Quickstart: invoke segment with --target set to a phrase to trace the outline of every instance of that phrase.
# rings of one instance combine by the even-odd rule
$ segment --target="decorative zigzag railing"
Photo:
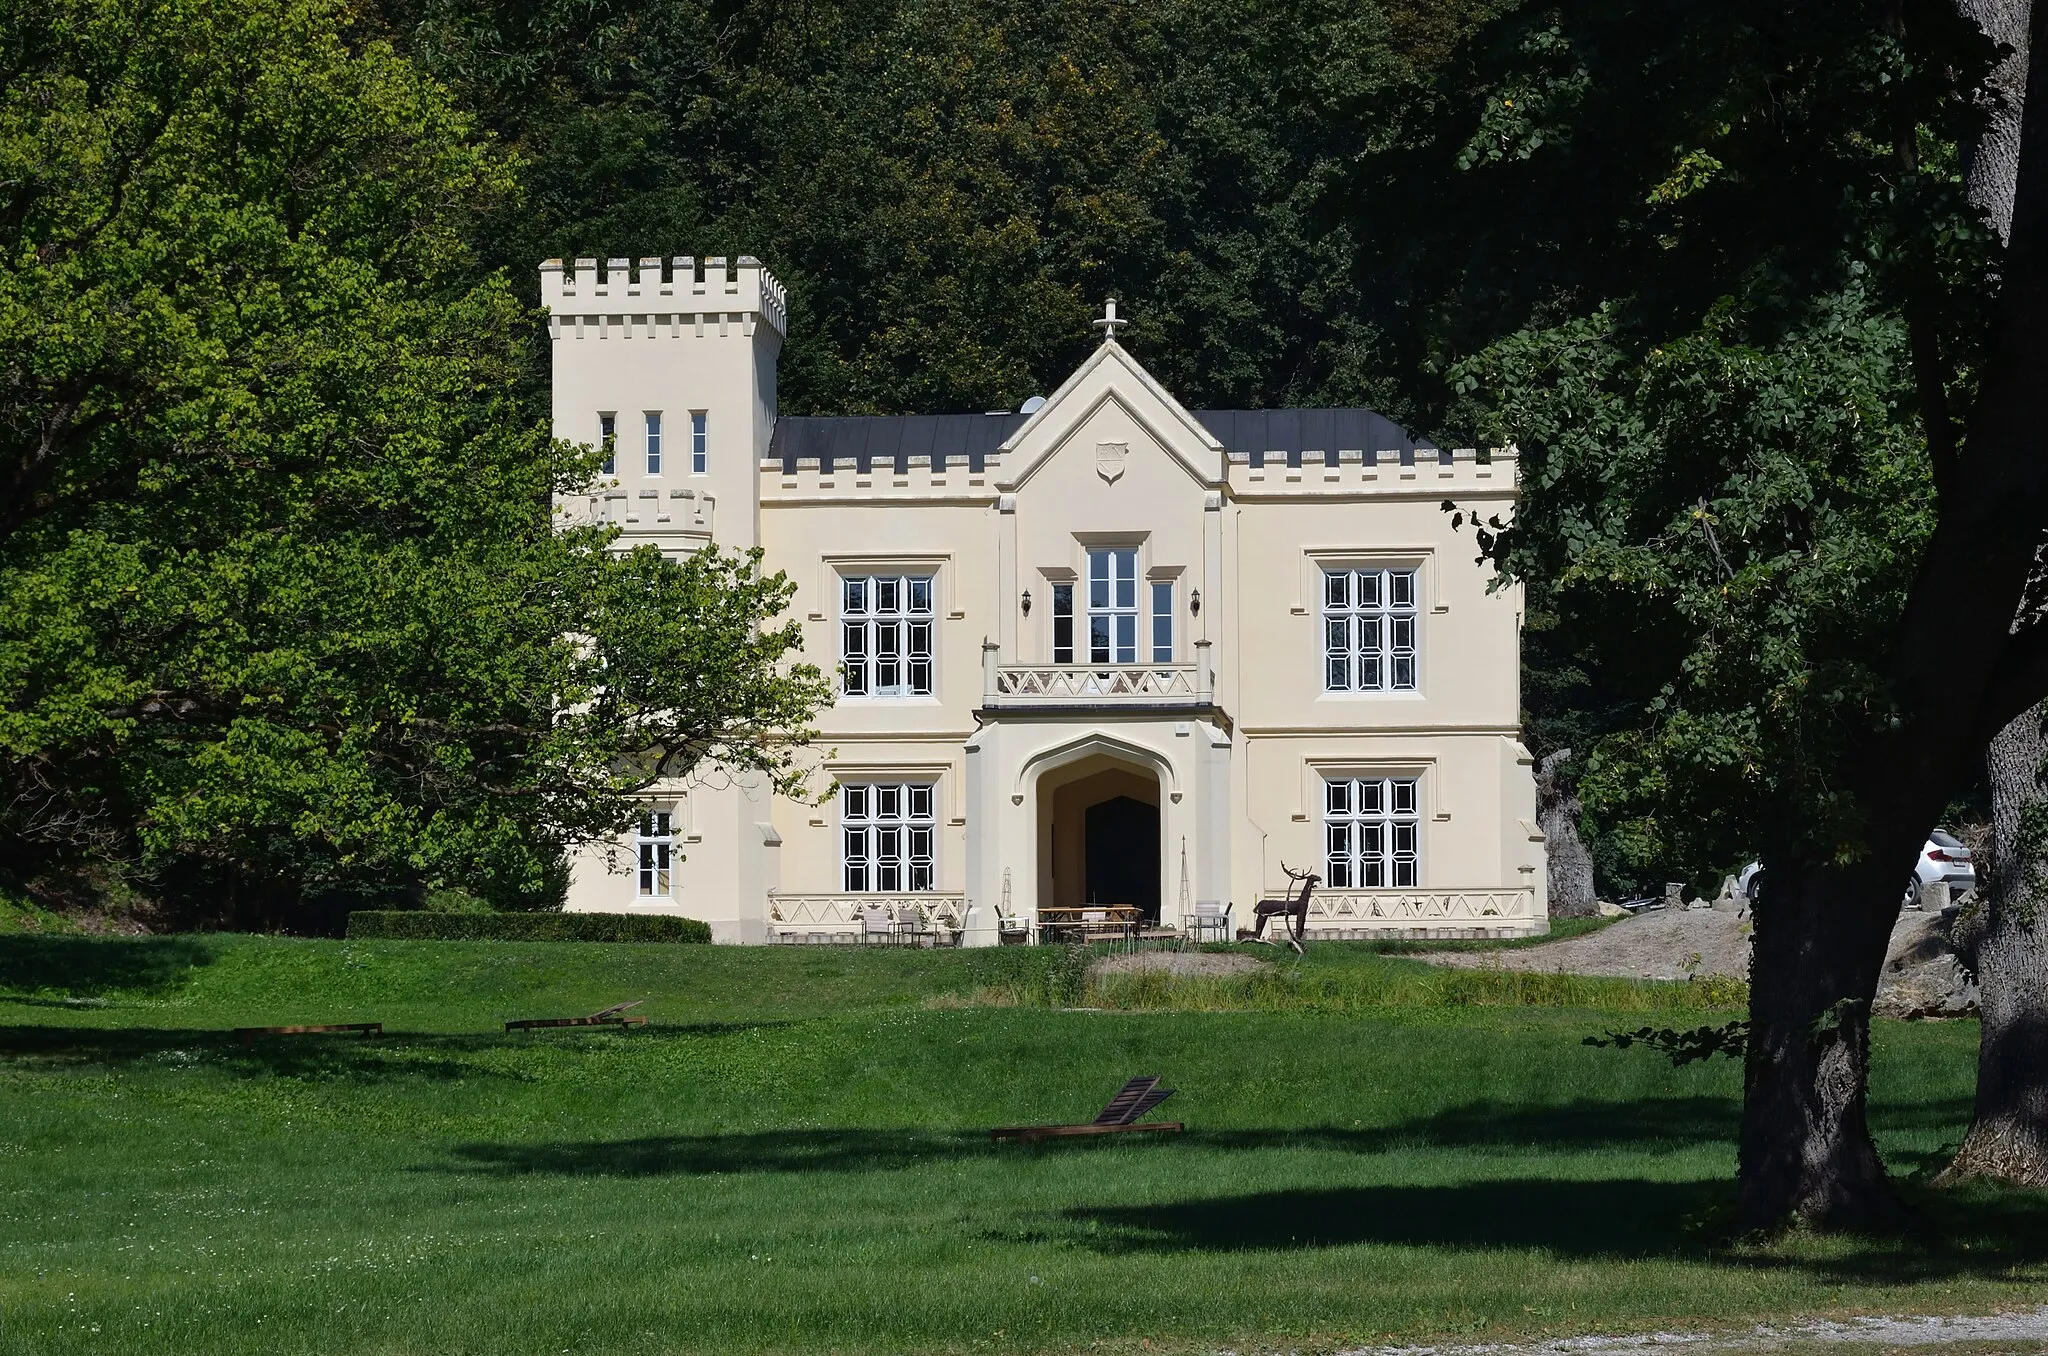
[[[1306,929],[1312,934],[1372,933],[1418,929],[1532,930],[1538,922],[1533,889],[1453,890],[1317,890],[1311,899]]]
[[[995,667],[993,690],[987,694],[991,704],[1083,703],[1176,704],[1196,705],[1207,699],[1198,687],[1197,664],[1167,664],[1102,666],[1060,665],[1004,665]]]
[[[770,894],[770,934],[859,933],[862,912],[879,906],[894,920],[904,905],[920,909],[927,921],[948,913],[956,922],[964,921],[966,904],[963,892],[916,891],[912,892],[865,893]]]

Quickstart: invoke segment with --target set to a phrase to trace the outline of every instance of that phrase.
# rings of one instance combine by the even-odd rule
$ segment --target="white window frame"
[[[643,812],[636,824],[635,849],[636,897],[644,899],[673,898],[675,818],[673,808],[652,807]]]
[[[663,417],[661,411],[644,411],[645,467],[647,476],[658,476],[662,474],[663,458]]]
[[[599,469],[600,473],[607,476],[616,475],[616,451],[617,441],[615,412],[598,412],[598,441],[602,456]]]
[[[1087,603],[1085,637],[1089,664],[1135,664],[1140,662],[1139,627],[1140,618],[1138,548],[1134,546],[1100,546],[1087,549],[1086,599]]]
[[[690,413],[691,469],[692,474],[701,475],[708,473],[708,412],[700,410]]]
[[[841,684],[843,697],[858,700],[894,700],[931,697],[935,694],[936,578],[930,574],[839,574]]]
[[[936,890],[937,788],[933,782],[863,782],[841,783],[840,798],[842,883],[845,893],[860,894],[924,893]]]
[[[1350,776],[1323,774],[1324,889],[1420,888],[1421,868],[1421,778],[1413,776],[1359,774]]]
[[[1420,570],[1412,566],[1324,564],[1320,569],[1322,686],[1325,693],[1399,693],[1419,691]]]

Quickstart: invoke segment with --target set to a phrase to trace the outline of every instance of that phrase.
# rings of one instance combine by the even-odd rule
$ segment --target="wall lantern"
[[[1027,588],[1022,594],[1021,603],[1022,614],[1028,617],[1031,609],[1031,594]]]
[[[1190,595],[1190,611],[1192,615],[1199,615],[1201,604],[1201,597],[1199,589],[1193,589]]]

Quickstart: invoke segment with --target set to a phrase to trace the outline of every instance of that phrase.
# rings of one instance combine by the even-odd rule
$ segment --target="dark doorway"
[[[1138,905],[1147,920],[1156,923],[1160,916],[1159,808],[1129,797],[1119,796],[1086,808],[1085,895],[1089,903]]]

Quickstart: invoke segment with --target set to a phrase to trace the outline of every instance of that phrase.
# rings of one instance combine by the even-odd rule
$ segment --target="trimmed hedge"
[[[699,920],[666,915],[635,915],[578,912],[486,913],[381,910],[350,912],[345,933],[349,939],[465,940],[690,943],[710,943],[709,925]]]

